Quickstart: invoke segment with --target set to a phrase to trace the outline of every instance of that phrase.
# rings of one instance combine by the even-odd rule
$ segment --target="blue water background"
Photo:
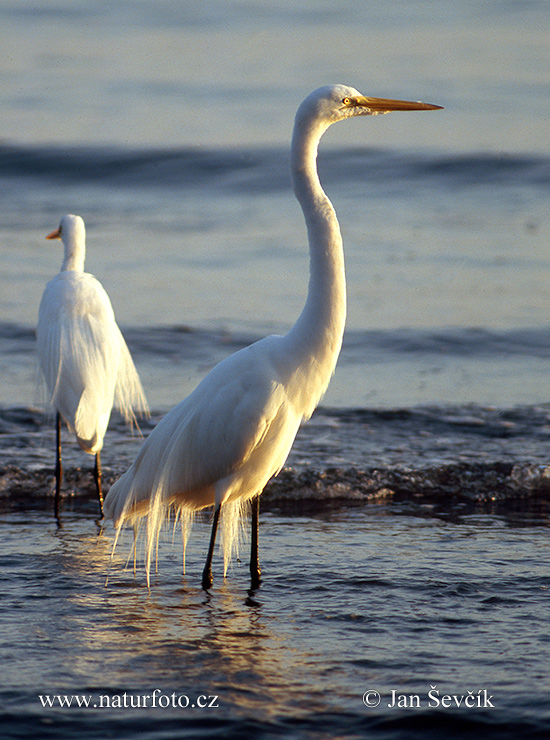
[[[428,100],[446,107],[437,113],[397,114],[348,122],[329,131],[322,143],[320,165],[322,180],[337,209],[344,234],[349,287],[348,333],[355,348],[362,331],[421,332],[416,353],[393,342],[394,352],[380,355],[365,344],[358,365],[343,361],[326,398],[328,405],[391,405],[446,401],[503,404],[545,402],[550,396],[545,360],[508,350],[499,332],[547,329],[550,274],[548,199],[550,181],[547,8],[546,3],[444,2],[413,3],[305,2],[225,3],[121,2],[117,3],[45,2],[38,5],[2,4],[0,35],[6,66],[0,85],[0,179],[0,321],[32,329],[44,283],[60,268],[60,249],[43,238],[67,211],[82,214],[88,226],[88,268],[106,285],[122,328],[181,326],[224,332],[253,339],[269,331],[285,331],[299,313],[307,285],[307,257],[302,216],[290,190],[287,151],[295,108],[311,89],[331,81],[346,81],[367,94]],[[193,387],[209,365],[182,367],[156,355],[137,359],[154,407],[169,408]],[[1,364],[0,403],[36,401],[34,358],[25,348]],[[503,352],[485,362],[463,342],[465,330],[493,331]],[[444,334],[444,348],[423,347],[423,335]],[[534,344],[545,345],[544,332]]]

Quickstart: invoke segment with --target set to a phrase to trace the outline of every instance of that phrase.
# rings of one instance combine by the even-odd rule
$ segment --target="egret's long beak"
[[[368,97],[360,96],[352,99],[352,104],[367,108],[378,113],[382,113],[400,110],[406,111],[413,110],[430,110],[443,109],[439,106],[415,101],[408,101]]]
[[[61,227],[59,227],[53,231],[44,238],[49,239],[57,239],[61,238]]]

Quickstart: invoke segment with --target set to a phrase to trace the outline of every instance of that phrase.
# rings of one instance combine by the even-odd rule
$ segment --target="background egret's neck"
[[[64,257],[61,268],[61,271],[74,271],[83,272],[84,270],[85,252],[85,244],[83,240],[71,237],[68,237],[64,243]]]

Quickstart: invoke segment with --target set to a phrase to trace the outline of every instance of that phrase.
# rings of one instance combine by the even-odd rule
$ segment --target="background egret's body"
[[[105,501],[106,516],[112,517],[118,530],[126,522],[138,527],[142,517],[147,519],[147,575],[163,521],[172,510],[182,521],[185,542],[193,512],[209,506],[215,506],[211,540],[202,582],[205,589],[212,584],[211,563],[219,517],[222,510],[225,569],[230,556],[243,503],[253,500],[253,531],[250,567],[253,587],[260,583],[257,543],[258,498],[269,479],[279,472],[288,455],[301,422],[309,418],[329,384],[340,351],[345,324],[346,300],[343,248],[338,222],[333,208],[319,182],[316,166],[317,149],[321,136],[332,123],[357,115],[371,115],[398,109],[431,109],[437,107],[424,104],[365,98],[352,88],[338,85],[318,89],[304,101],[297,112],[291,150],[291,166],[294,190],[304,212],[310,247],[310,280],[306,304],[295,325],[285,336],[268,336],[219,363],[188,397],[168,413],[149,436],[132,467],[113,485]]]
[[[61,238],[64,245],[64,257],[60,273],[47,284],[40,304],[37,331],[38,352],[40,368],[46,384],[51,404],[56,411],[57,431],[56,491],[55,508],[58,513],[61,480],[62,476],[60,433],[61,417],[75,435],[79,445],[85,452],[95,455],[95,479],[100,509],[102,514],[101,470],[100,455],[113,404],[120,410],[127,422],[135,422],[134,410],[139,413],[146,413],[147,405],[138,375],[126,344],[116,323],[109,297],[97,279],[84,271],[85,245],[85,229],[83,220],[79,216],[65,215],[57,230],[48,235],[48,239]]]

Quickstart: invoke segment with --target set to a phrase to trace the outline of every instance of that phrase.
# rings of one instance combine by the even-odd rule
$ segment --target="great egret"
[[[61,448],[61,417],[75,435],[79,445],[86,452],[95,455],[94,477],[101,516],[103,516],[103,502],[100,453],[112,408],[114,403],[129,424],[135,423],[135,413],[147,414],[147,404],[139,378],[125,341],[116,323],[110,300],[100,282],[91,274],[84,272],[85,246],[85,227],[82,217],[70,214],[63,217],[58,228],[47,235],[46,239],[61,239],[64,246],[64,256],[60,272],[47,284],[40,303],[37,330],[37,342],[40,368],[47,387],[51,404],[56,413],[56,472],[55,512],[58,516],[62,475]]]
[[[146,570],[148,584],[152,555],[156,548],[162,524],[171,512],[180,520],[184,536],[184,559],[189,526],[195,511],[214,505],[212,532],[201,584],[206,591],[212,585],[211,566],[220,513],[223,509],[224,576],[246,502],[252,501],[252,540],[250,564],[252,588],[259,586],[261,573],[258,556],[258,524],[259,496],[270,478],[277,474],[285,462],[301,422],[309,418],[326,390],[334,370],[341,347],[346,311],[346,292],[342,240],[336,214],[319,181],[316,162],[319,141],[329,125],[354,116],[379,114],[397,110],[434,110],[440,106],[413,102],[365,97],[349,86],[335,85],[320,88],[306,98],[297,110],[291,148],[291,169],[294,192],[302,208],[309,238],[310,276],[307,299],[298,320],[285,336],[268,336],[220,362],[185,400],[172,409],[149,435],[133,465],[113,486],[105,499],[105,516],[113,519],[118,536],[124,523],[132,524],[137,538],[141,518],[146,518]]]

